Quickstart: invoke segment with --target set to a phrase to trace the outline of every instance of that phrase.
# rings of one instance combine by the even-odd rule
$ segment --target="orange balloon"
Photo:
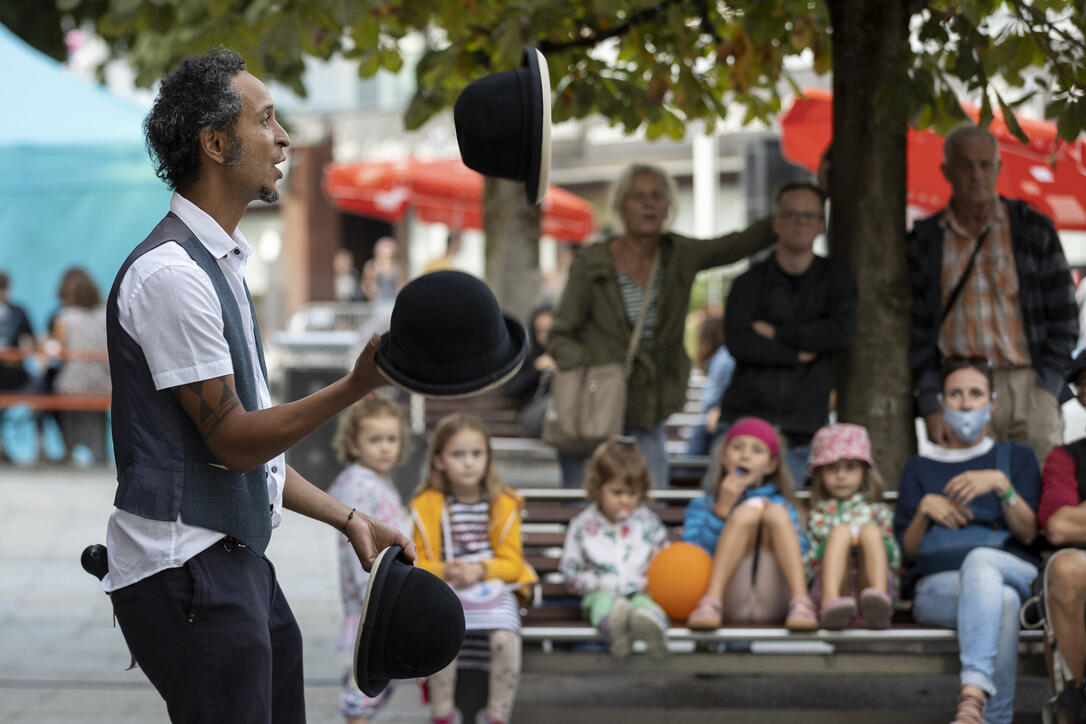
[[[711,556],[700,546],[687,542],[675,542],[660,550],[650,562],[647,574],[647,592],[661,606],[671,619],[685,621],[707,589],[710,576],[712,561]]]

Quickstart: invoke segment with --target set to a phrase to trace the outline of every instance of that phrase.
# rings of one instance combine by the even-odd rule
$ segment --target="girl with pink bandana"
[[[809,467],[812,483],[812,504],[808,529],[810,547],[805,557],[810,579],[812,600],[821,603],[822,628],[834,630],[864,624],[873,629],[887,629],[891,617],[896,575],[902,564],[901,550],[893,534],[891,510],[881,501],[884,485],[872,459],[869,436],[865,428],[854,424],[840,423],[821,428],[813,437]]]
[[[714,557],[707,590],[686,622],[691,629],[710,630],[720,627],[725,618],[731,623],[783,623],[791,630],[801,631],[818,629],[817,612],[809,596],[802,557],[808,542],[797,511],[792,478],[781,460],[779,437],[771,425],[760,418],[743,418],[732,424],[715,456],[714,468],[707,477],[711,484],[706,496],[692,500],[685,513],[683,539],[701,545]]]

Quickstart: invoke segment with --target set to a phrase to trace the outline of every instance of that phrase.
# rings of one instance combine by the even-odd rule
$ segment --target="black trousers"
[[[110,594],[116,616],[128,646],[145,674],[166,701],[171,722],[178,724],[297,724],[305,721],[301,633],[276,579],[273,566],[265,557],[246,547],[220,540],[179,568],[167,569]]]

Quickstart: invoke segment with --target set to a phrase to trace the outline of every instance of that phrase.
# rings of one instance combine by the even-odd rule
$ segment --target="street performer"
[[[345,376],[304,399],[272,407],[259,328],[243,273],[252,248],[237,227],[251,201],[273,202],[290,138],[279,123],[267,87],[247,71],[239,54],[221,47],[185,61],[163,80],[145,124],[146,140],[158,174],[174,192],[167,215],[121,265],[108,299],[108,347],[113,387],[113,434],[119,483],[107,531],[109,571],[102,584],[111,597],[117,621],[138,664],[165,700],[172,722],[291,723],[305,721],[301,634],[264,551],[285,507],[337,528],[348,538],[366,571],[383,548],[398,544],[414,559],[413,543],[401,533],[334,500],[285,464],[283,452],[383,382],[375,366],[376,335]]]

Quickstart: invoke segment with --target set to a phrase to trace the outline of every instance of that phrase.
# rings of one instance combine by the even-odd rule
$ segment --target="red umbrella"
[[[409,157],[403,160],[342,163],[329,164],[324,170],[323,189],[340,210],[359,215],[395,221],[403,217],[408,208],[413,208],[421,220],[433,223],[441,223],[453,228],[482,228],[483,176],[465,166],[459,158],[425,161]],[[594,226],[593,209],[590,203],[572,193],[552,185],[548,189],[542,203],[541,231],[545,235],[568,241],[581,242],[592,233]]]
[[[996,191],[1002,195],[1027,200],[1052,218],[1059,229],[1086,230],[1086,141],[1081,137],[1071,144],[1060,140],[1054,123],[1019,118],[1019,124],[1030,139],[1029,144],[1023,144],[1008,131],[1001,117],[997,115],[989,127],[999,143],[1002,166]],[[807,90],[781,118],[782,152],[785,157],[814,171],[832,135],[832,94],[819,90]],[[939,170],[943,160],[943,138],[932,131],[909,128],[907,142],[908,204],[924,214],[935,212],[946,205],[952,191]],[[962,104],[966,112],[974,121],[980,116],[976,108]]]

